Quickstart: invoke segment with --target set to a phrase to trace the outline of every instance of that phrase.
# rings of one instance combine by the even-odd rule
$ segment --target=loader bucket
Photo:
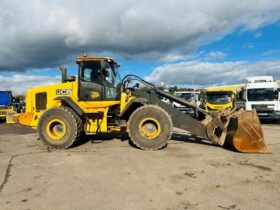
[[[237,151],[247,153],[271,153],[271,151],[264,141],[264,137],[261,125],[257,113],[255,109],[254,108],[252,112],[250,112],[242,111],[241,113],[237,115],[235,119],[231,119],[231,120],[228,127],[228,133],[226,142],[227,141],[231,141],[230,143]]]

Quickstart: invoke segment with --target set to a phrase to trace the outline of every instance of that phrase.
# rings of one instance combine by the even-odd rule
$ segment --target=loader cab
[[[109,58],[92,58],[84,57],[76,61],[79,66],[79,75],[78,92],[80,101],[112,101],[120,99],[120,91],[121,81],[118,69],[119,65],[113,60]]]

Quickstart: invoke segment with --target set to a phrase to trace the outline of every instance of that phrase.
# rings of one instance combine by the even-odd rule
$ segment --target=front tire
[[[72,146],[82,135],[84,131],[82,119],[71,109],[67,107],[54,107],[45,111],[40,118],[38,126],[38,134],[40,139],[44,145],[51,149],[66,149]]]
[[[154,105],[146,105],[139,108],[133,112],[129,119],[128,126],[128,133],[132,142],[138,147],[145,150],[157,150],[162,148],[166,146],[171,137],[172,131],[172,122],[170,117],[168,113],[164,110],[158,106]]]

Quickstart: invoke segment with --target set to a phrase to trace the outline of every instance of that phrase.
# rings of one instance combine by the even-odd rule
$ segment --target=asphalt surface
[[[68,150],[60,151],[47,151],[36,138],[36,132],[29,128],[13,125],[0,124],[0,210],[13,209],[98,209],[204,209],[234,210],[242,209],[280,209],[280,125],[263,125],[266,141],[272,150],[273,154],[244,154],[231,151],[210,144],[206,142],[198,142],[186,133],[176,129],[171,142],[167,147],[159,151],[143,151],[130,146],[126,135],[112,136],[90,136],[80,145]]]

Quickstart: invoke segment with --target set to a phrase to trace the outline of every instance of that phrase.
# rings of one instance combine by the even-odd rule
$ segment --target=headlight
[[[275,111],[275,115],[280,115],[280,111]]]
[[[266,107],[270,108],[274,108],[274,106],[273,105],[269,105]]]

